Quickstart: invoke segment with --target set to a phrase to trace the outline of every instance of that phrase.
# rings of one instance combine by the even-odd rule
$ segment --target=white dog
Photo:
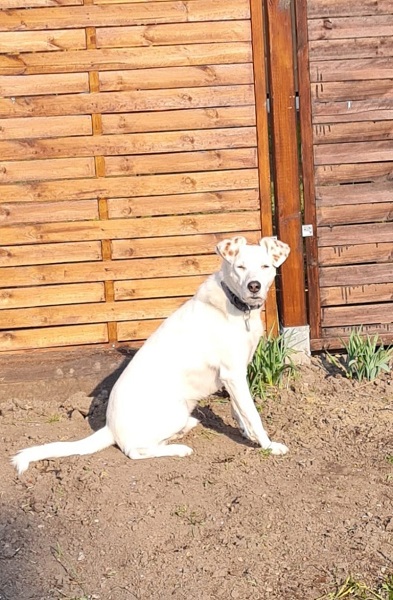
[[[285,445],[271,441],[263,426],[249,391],[246,376],[248,364],[251,360],[263,331],[260,312],[279,266],[284,262],[289,253],[289,246],[273,238],[263,238],[258,245],[248,245],[245,238],[237,237],[219,242],[216,251],[223,259],[221,270],[213,274],[200,286],[195,295],[172,314],[144,344],[116,382],[109,399],[106,426],[81,441],[51,443],[22,450],[12,460],[19,474],[23,473],[32,461],[93,453],[115,444],[131,459],[170,456],[183,457],[192,454],[192,449],[186,445],[168,442],[191,430],[199,421],[190,415],[199,400],[215,392],[224,385],[230,395],[233,415],[245,436],[278,456],[289,451]]]

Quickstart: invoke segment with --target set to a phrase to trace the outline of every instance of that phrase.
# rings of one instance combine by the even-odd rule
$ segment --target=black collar
[[[260,309],[262,306],[262,304],[253,306],[251,306],[244,302],[233,292],[229,288],[224,281],[221,281],[221,285],[223,290],[231,304],[240,311],[244,313],[248,313],[252,310]]]

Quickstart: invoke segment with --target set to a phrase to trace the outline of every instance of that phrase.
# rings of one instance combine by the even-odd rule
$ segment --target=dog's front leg
[[[263,425],[249,390],[246,377],[246,373],[239,370],[235,372],[222,367],[220,371],[220,377],[222,382],[225,386],[231,398],[234,415],[245,435],[250,439],[258,443],[262,448],[271,450],[272,454],[279,455],[288,453],[288,448],[283,444],[271,441]]]

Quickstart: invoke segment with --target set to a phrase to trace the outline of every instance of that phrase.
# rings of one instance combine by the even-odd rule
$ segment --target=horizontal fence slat
[[[375,223],[371,228],[369,224],[361,225],[353,225],[329,227],[318,227],[318,246],[335,246],[368,243],[382,243],[384,242],[391,243],[393,239],[392,223]]]
[[[226,149],[224,148],[219,150],[208,150],[193,152],[165,153],[165,159],[160,155],[124,156],[114,156],[105,158],[105,174],[108,176],[114,176],[130,174],[137,174],[141,175],[159,173],[165,173],[188,172],[205,170],[207,171],[227,169],[240,169],[257,167],[257,153],[256,148],[246,148]],[[222,143],[225,145],[225,138]],[[199,208],[202,212],[203,207]]]
[[[67,346],[104,343],[108,341],[107,324],[89,324],[84,325],[56,327],[52,327],[33,329],[0,331],[0,351],[11,351],[32,349],[62,347]]]
[[[322,226],[345,225],[359,223],[371,223],[378,222],[393,221],[393,202],[380,203],[353,205],[345,205],[330,207],[323,207],[317,208],[317,225]],[[392,239],[393,237],[393,225],[392,227]]]
[[[76,155],[80,157],[110,155],[118,156],[126,154],[148,154],[202,150],[256,146],[256,131],[255,127],[227,128],[203,130],[188,130],[184,131],[122,134],[108,136],[104,135],[71,137],[65,137],[54,139],[22,140],[0,141],[0,155],[3,161],[16,159],[25,160],[36,158],[62,158]],[[71,160],[82,161],[79,157]],[[20,164],[16,163],[19,171]],[[163,161],[162,155],[159,160]]]
[[[209,0],[192,1],[186,0],[181,2],[168,0],[167,2],[137,2],[132,4],[132,11],[128,5],[121,4],[96,6],[92,5],[81,6],[32,9],[28,11],[16,10],[4,13],[0,25],[1,31],[36,30],[46,29],[48,22],[52,29],[87,27],[98,27],[136,25],[164,23],[178,23],[204,21],[214,21],[248,19],[250,15],[250,9],[248,0],[220,0],[213,3]]]
[[[328,307],[322,309],[323,323],[325,327],[349,325],[356,326],[362,325],[366,318],[367,324],[376,323],[393,323],[393,303],[382,303],[380,304],[364,304],[357,306]]]
[[[189,235],[197,233],[229,232],[241,230],[249,230],[254,231],[260,228],[260,218],[259,211],[252,211],[248,212],[233,212],[226,214],[200,214],[177,216],[169,216],[138,219],[115,219],[98,221],[76,221],[65,223],[46,223],[20,226],[16,225],[3,228],[2,237],[3,244],[14,245],[37,243],[71,241],[82,241],[106,239],[121,239],[127,236],[131,238],[179,235],[180,236]]]
[[[54,138],[62,136],[71,136],[92,135],[92,121],[90,116],[85,116],[81,115],[79,116],[16,118],[0,119],[0,140],[13,139]]]
[[[56,6],[72,6],[83,5],[83,0],[2,0],[2,9],[15,9],[38,8]]]
[[[4,309],[0,311],[0,329],[26,328],[33,324],[37,327],[46,327],[60,325],[71,325],[118,321],[136,319],[163,318],[167,317],[186,301],[184,297],[137,300],[117,302],[107,302],[39,307],[16,309]]]
[[[106,27],[98,28],[96,34],[97,48],[102,48],[150,46],[156,46],[186,44],[237,41],[250,41],[251,33],[249,20],[241,21],[224,21],[210,22],[208,26],[204,23],[183,23],[180,28],[178,24],[163,24],[142,26],[120,27]]]
[[[252,59],[250,42],[223,42],[225,43],[201,44],[192,44],[176,46],[161,46],[159,52],[155,46],[136,48],[116,49],[89,49],[84,51],[70,50],[66,52],[52,53],[42,52],[24,53],[20,55],[0,55],[0,74],[10,76],[40,74],[70,74],[85,71],[133,69],[141,69],[155,67],[169,67],[229,63],[249,63]]]
[[[86,34],[84,29],[76,29],[75,30],[43,31],[9,32],[0,32],[0,52],[14,53],[33,52],[72,50],[80,50],[86,48]]]
[[[50,286],[0,289],[0,309],[10,309],[31,307],[74,304],[103,302],[105,299],[105,294],[104,283],[97,282],[97,283],[58,285]],[[26,326],[36,325],[35,321],[31,320]],[[5,328],[12,327],[11,323],[4,325]]]
[[[308,23],[308,36],[309,40],[327,40],[336,39],[378,37],[393,35],[393,15],[378,15],[343,17],[337,17],[333,15],[329,18],[311,19]]]
[[[78,73],[39,75],[0,75],[0,95],[7,97],[11,97],[11,102],[15,103],[14,97],[25,96],[38,96],[46,94],[70,94],[80,92],[89,92],[88,73]],[[67,102],[67,96],[63,99]],[[0,64],[0,74],[2,71]],[[26,100],[22,100],[22,103]]]
[[[390,181],[383,181],[376,183],[354,183],[347,185],[322,185],[316,187],[316,198],[318,207],[338,206],[347,204],[356,205],[372,203],[391,202],[392,196],[392,185]]]
[[[102,124],[103,134],[136,133],[142,132],[159,131],[195,129],[206,129],[226,127],[239,127],[256,125],[255,110],[253,104],[243,106],[221,107],[196,109],[175,110],[134,113],[102,115]]]
[[[383,163],[367,163],[353,164],[329,165],[316,167],[315,172],[315,179],[316,185],[337,184],[350,184],[358,182],[367,184],[371,182],[382,183],[386,180],[386,177],[389,181],[393,173],[393,162],[385,162]],[[342,192],[345,193],[345,187]]]
[[[94,158],[83,157],[77,158],[70,158],[50,159],[23,161],[16,160],[0,161],[0,183],[28,182],[58,180],[82,178],[91,177],[95,177],[95,167]],[[12,142],[0,142],[0,146],[3,143],[14,143]],[[8,155],[10,159],[12,155]],[[17,155],[22,157],[22,154]]]
[[[393,161],[393,145],[391,141],[379,141],[377,142],[363,142],[345,143],[335,144],[337,143],[318,145],[314,146],[314,162],[317,166],[322,165],[337,164],[341,165],[345,163],[369,163]]]
[[[313,120],[315,124],[323,124],[359,121],[383,121],[393,119],[393,100],[389,99],[385,100],[381,99],[372,99],[372,100],[330,102],[322,103],[314,103],[313,108]]]
[[[116,301],[138,299],[159,298],[165,295],[165,297],[174,297],[190,296],[194,294],[196,290],[205,280],[205,276],[191,276],[187,277],[161,278],[129,281],[119,281],[114,283],[114,297]]]
[[[347,39],[344,44],[342,40],[327,40],[311,41],[309,44],[309,52],[310,62],[335,59],[339,56],[342,59],[353,59],[366,58],[389,57],[393,56],[393,39],[386,37],[368,37],[366,38],[359,38]]]
[[[340,60],[322,61],[317,61],[310,64],[310,78],[312,83],[327,82],[348,82],[352,89],[355,89],[354,82],[358,81],[360,87],[369,85],[369,80],[374,80],[374,85],[379,86],[378,80],[383,80],[392,76],[392,62],[390,58],[383,58]]]
[[[363,303],[382,302],[393,301],[393,283],[383,283],[381,284],[371,284],[355,286],[341,286],[337,287],[321,288],[321,302],[322,306],[357,304]]]
[[[254,105],[254,94],[252,85],[238,85],[234,86],[213,86],[197,88],[182,88],[171,90],[161,89],[155,90],[97,93],[71,94],[56,96],[44,96],[23,98],[16,102],[9,98],[0,98],[0,117],[56,116],[67,115],[136,112],[162,110],[205,108],[215,108],[223,106]]]
[[[164,321],[161,319],[151,319],[151,320],[120,322],[117,327],[119,341],[136,340],[143,340],[148,338],[160,325]]]
[[[4,184],[0,196],[0,203],[5,201],[12,202],[59,201],[65,198],[72,200],[102,197],[107,198],[118,197],[146,196],[191,193],[198,192],[210,192],[230,190],[254,189],[258,187],[258,174],[257,169],[240,169],[231,171],[195,172],[197,173],[144,176],[134,176],[110,178],[71,180],[63,180],[61,186],[54,181],[20,184]]]
[[[112,259],[118,259],[139,258],[167,256],[184,256],[198,254],[211,254],[212,250],[218,242],[228,236],[227,232],[225,234],[214,233],[210,234],[206,234],[187,236],[186,240],[180,236],[160,238],[130,239],[112,240]],[[249,242],[257,243],[260,238],[260,231],[252,232],[248,231],[245,235],[247,236]]]
[[[70,242],[50,244],[29,245],[19,246],[0,246],[0,266],[7,267],[22,265],[30,265],[49,264],[67,262],[82,262],[99,260],[102,258],[101,245],[100,241],[93,241],[91,242]]]
[[[350,123],[344,123],[320,124],[314,125],[313,131],[314,135],[314,142],[316,145],[328,143],[367,141],[377,141],[389,139],[393,139],[393,123],[390,121],[373,121],[359,122],[355,121]],[[392,85],[390,81],[390,86]]]
[[[201,212],[216,212],[220,213],[233,210],[258,210],[260,205],[258,188],[248,190],[240,190],[211,193],[181,194],[166,196],[155,197],[125,198],[116,198],[108,199],[108,212],[109,218],[122,218],[144,216],[150,216],[184,214],[191,214]]]
[[[320,247],[318,253],[319,262],[320,266],[327,266],[351,264],[361,264],[379,262],[389,262],[393,260],[393,247],[392,243],[380,243],[376,242],[372,244],[359,244],[328,247]]]
[[[320,283],[321,287],[334,287],[340,285],[361,285],[381,283],[391,283],[393,279],[393,272],[390,264],[380,263],[382,264],[367,264],[332,267],[324,267],[320,268]],[[367,315],[363,313],[363,317],[367,319]]]
[[[31,203],[27,204],[19,203],[8,203],[0,204],[0,225],[5,225],[37,223],[48,223],[87,220],[94,220],[99,218],[98,205],[97,200],[85,200],[81,201],[48,203]]]
[[[371,79],[366,81],[360,80],[349,81],[327,82],[312,84],[311,89],[314,107],[322,103],[345,101],[347,104],[349,110],[354,102],[370,99],[376,104],[379,102],[384,106],[386,102],[393,100],[393,94],[391,80],[385,79]],[[354,115],[354,122],[356,119],[356,115]]]
[[[99,73],[99,88],[100,92],[160,89],[173,89],[187,87],[198,87],[218,85],[232,85],[251,84],[253,80],[252,63],[246,63],[213,65],[168,67],[147,68],[140,70],[104,71]]]
[[[342,2],[342,0],[308,0],[307,7],[307,12],[309,19],[325,17],[348,16],[352,16],[356,17],[361,15],[370,16],[381,14],[391,15],[393,12],[393,0],[378,0],[378,3],[373,0],[353,0],[350,2]]]
[[[197,257],[169,257],[149,259],[141,259],[117,261],[106,261],[83,263],[68,263],[56,265],[48,265],[7,268],[0,268],[0,278],[3,287],[10,287],[27,286],[74,283],[83,282],[110,281],[134,279],[142,279],[158,277],[169,277],[195,275],[207,275],[219,268],[220,261],[217,255],[207,256],[202,255]]]

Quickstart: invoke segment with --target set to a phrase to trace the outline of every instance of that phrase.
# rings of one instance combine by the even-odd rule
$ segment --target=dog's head
[[[224,259],[222,267],[225,282],[240,299],[251,306],[263,303],[266,299],[267,294],[276,274],[276,270],[288,257],[290,250],[288,245],[271,237],[265,237],[261,239],[258,245],[249,245],[244,237],[239,236],[229,239],[225,239],[218,243],[216,249],[217,253]]]

